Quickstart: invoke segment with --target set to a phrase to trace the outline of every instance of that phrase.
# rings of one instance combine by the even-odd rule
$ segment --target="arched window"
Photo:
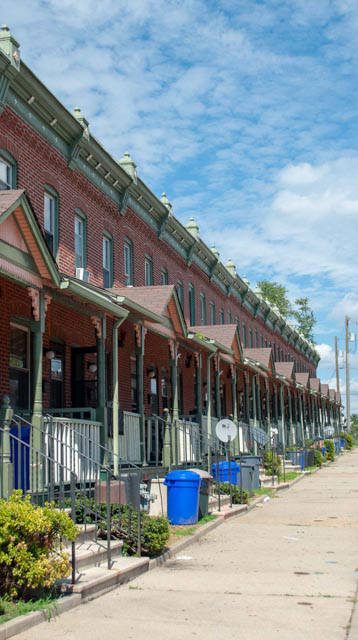
[[[50,185],[45,185],[44,198],[44,232],[47,245],[54,258],[56,259],[58,250],[58,217],[59,201],[58,194]]]

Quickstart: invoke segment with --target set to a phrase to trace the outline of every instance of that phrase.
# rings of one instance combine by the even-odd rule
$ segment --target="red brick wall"
[[[184,311],[187,321],[189,316],[188,287],[190,281],[195,287],[196,324],[200,324],[200,291],[205,292],[207,308],[206,315],[209,323],[209,304],[212,299],[215,303],[217,323],[221,307],[225,313],[225,322],[229,321],[227,312],[231,309],[233,321],[238,317],[245,322],[248,342],[250,327],[253,331],[255,347],[255,327],[271,343],[275,342],[287,354],[295,355],[295,351],[276,333],[271,332],[259,318],[254,318],[235,300],[226,296],[195,264],[188,267],[183,259],[164,242],[159,240],[155,232],[131,210],[123,218],[119,215],[117,206],[78,171],[69,169],[65,158],[13,112],[8,106],[0,117],[0,147],[7,149],[16,159],[18,167],[18,187],[25,189],[39,221],[43,226],[43,196],[46,183],[51,185],[59,194],[59,248],[58,263],[61,271],[74,276],[74,212],[77,207],[87,216],[87,266],[93,284],[102,286],[102,237],[104,229],[112,234],[114,250],[114,287],[123,284],[123,238],[128,237],[133,241],[134,257],[134,285],[144,285],[144,253],[150,254],[153,259],[153,270],[154,284],[160,284],[160,272],[162,265],[168,269],[169,283],[175,283],[179,279],[184,283]],[[315,374],[315,366],[301,354],[297,357]]]

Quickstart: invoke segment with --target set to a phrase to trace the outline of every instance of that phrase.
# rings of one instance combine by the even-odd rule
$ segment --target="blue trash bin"
[[[199,489],[201,485],[201,479],[199,475],[191,471],[182,470],[177,470],[167,474],[164,483],[167,488],[167,496],[168,518],[171,525],[189,525],[196,524],[198,520],[199,496]]]
[[[340,438],[340,447],[344,449],[346,444],[346,440],[344,438]]]
[[[323,446],[321,449],[322,456],[325,456],[326,452],[326,446]]]
[[[218,474],[220,482],[231,482],[232,485],[238,485],[238,480],[239,466],[235,461],[231,461],[230,465],[231,469],[229,471],[229,465],[228,461],[219,462],[219,470]],[[217,464],[212,464],[212,475],[217,482]]]

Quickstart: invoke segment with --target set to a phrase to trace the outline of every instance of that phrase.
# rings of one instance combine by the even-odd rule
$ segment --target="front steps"
[[[71,585],[71,578],[65,578],[58,583],[58,588],[61,593],[76,593],[81,595],[83,602],[95,598],[120,585],[133,579],[149,569],[149,557],[122,557],[123,542],[119,540],[111,540],[111,568],[108,570],[106,540],[96,540],[96,525],[77,525],[79,532],[76,542],[76,583]],[[71,545],[67,544],[65,549],[71,558]]]

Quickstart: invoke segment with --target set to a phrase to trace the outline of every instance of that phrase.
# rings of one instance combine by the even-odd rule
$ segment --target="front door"
[[[97,350],[95,346],[93,347],[73,347],[71,350],[71,403],[73,408],[86,407],[97,407]]]

